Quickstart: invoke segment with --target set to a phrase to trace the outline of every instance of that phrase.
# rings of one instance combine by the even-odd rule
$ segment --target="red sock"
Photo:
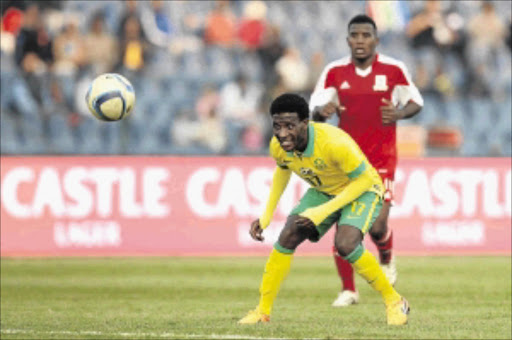
[[[353,270],[352,265],[347,261],[340,256],[337,251],[335,247],[333,247],[333,252],[334,258],[338,273],[342,281],[342,290],[346,290],[355,291],[355,286]]]
[[[380,263],[383,264],[389,264],[390,261],[392,256],[393,240],[392,230],[389,230],[386,236],[381,240],[375,240],[372,236],[372,241],[374,242],[377,247],[379,254]]]

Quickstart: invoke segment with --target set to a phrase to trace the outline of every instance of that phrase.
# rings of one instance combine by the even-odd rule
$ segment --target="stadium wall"
[[[265,233],[265,243],[258,243],[251,240],[248,234],[249,223],[263,210],[273,173],[273,161],[266,157],[182,157],[1,157],[1,256],[12,256],[211,255],[267,255],[276,239],[288,213],[308,186],[299,179],[293,176],[274,217],[274,221]],[[400,254],[420,255],[445,254],[456,255],[473,254],[511,254],[511,163],[509,158],[427,158],[401,161],[396,175],[395,202],[391,217],[396,251]],[[296,253],[307,255],[325,255],[331,253],[332,231],[317,243],[305,243]]]

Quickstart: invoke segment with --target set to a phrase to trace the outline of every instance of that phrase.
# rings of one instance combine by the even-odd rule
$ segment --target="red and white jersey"
[[[404,106],[411,100],[423,107],[423,98],[411,80],[409,73],[404,63],[390,57],[381,54],[377,54],[371,66],[364,70],[355,67],[350,56],[335,61],[327,65],[320,76],[310,100],[310,109],[313,110],[317,106],[324,105],[333,98],[328,98],[332,90],[336,89],[338,102],[346,109],[341,115],[339,122],[339,127],[351,135],[366,155],[370,162],[379,172],[383,178],[389,178],[393,179],[397,161],[396,150],[396,124],[383,125],[381,116],[380,107],[384,105],[381,98],[391,100],[396,106]]]

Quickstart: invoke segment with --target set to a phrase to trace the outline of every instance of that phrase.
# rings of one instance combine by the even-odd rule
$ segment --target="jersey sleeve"
[[[398,66],[398,70],[395,76],[395,85],[392,92],[392,101],[395,105],[399,104],[404,107],[409,101],[413,101],[420,106],[424,105],[423,99],[419,91],[411,79],[409,72],[407,68],[403,62],[399,62],[397,66]]]
[[[275,210],[280,199],[288,183],[291,176],[291,171],[283,161],[285,155],[282,149],[280,148],[279,143],[275,137],[273,137],[270,143],[269,152],[276,162],[277,167],[274,172],[270,191],[265,210],[260,217],[260,226],[263,230],[269,225]]]
[[[309,107],[312,112],[316,106],[323,106],[332,101],[338,104],[338,95],[336,90],[334,87],[334,83],[331,72],[332,68],[329,64],[322,72],[317,82],[314,90],[310,98]]]
[[[277,137],[272,137],[269,148],[269,153],[271,157],[275,160],[276,164],[276,165],[282,169],[288,169],[288,167],[284,162],[284,157],[285,155],[280,147],[279,143],[276,138]]]

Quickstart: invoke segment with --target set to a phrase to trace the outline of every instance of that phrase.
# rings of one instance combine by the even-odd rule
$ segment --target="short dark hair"
[[[309,107],[307,101],[302,97],[296,94],[292,93],[285,93],[275,98],[271,104],[270,108],[270,112],[271,116],[282,113],[287,112],[295,112],[298,116],[301,121],[309,118]]]
[[[352,18],[349,22],[347,27],[349,31],[352,24],[362,24],[367,23],[372,25],[375,31],[376,32],[377,32],[377,28],[375,22],[372,18],[367,15],[363,14],[359,14]]]

